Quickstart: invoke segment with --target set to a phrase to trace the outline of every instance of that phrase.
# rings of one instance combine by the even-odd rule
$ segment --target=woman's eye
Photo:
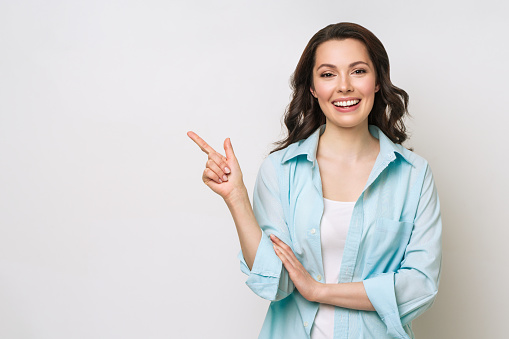
[[[323,77],[328,78],[333,76],[333,74],[331,73],[324,73],[320,76]]]
[[[362,69],[358,69],[353,72],[355,74],[362,74],[366,73],[366,70]]]

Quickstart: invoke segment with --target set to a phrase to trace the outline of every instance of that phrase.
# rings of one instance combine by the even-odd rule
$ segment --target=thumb
[[[226,138],[224,142],[224,148],[226,156],[228,160],[236,158],[234,153],[230,138]]]

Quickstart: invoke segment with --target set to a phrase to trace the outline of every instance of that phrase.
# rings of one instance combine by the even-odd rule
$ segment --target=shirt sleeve
[[[254,293],[265,299],[273,301],[281,300],[293,292],[294,288],[293,282],[290,279],[288,273],[277,256],[274,251],[272,242],[269,237],[272,233],[288,245],[293,248],[284,214],[283,206],[281,201],[278,178],[276,169],[269,156],[261,165],[256,181],[253,197],[253,210],[257,221],[262,231],[262,236],[258,247],[253,265],[250,271],[240,250],[239,257],[242,271],[249,276],[246,283]]]
[[[438,289],[441,266],[441,232],[442,228],[439,199],[430,168],[427,165],[424,169],[424,178],[420,192],[418,205],[411,236],[405,252],[404,258],[399,269],[395,272],[385,273],[363,281],[367,295],[375,309],[386,325],[388,334],[396,338],[410,338],[402,328],[428,309],[434,302]]]

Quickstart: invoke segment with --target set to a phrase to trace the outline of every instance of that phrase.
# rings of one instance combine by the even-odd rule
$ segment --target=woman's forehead
[[[322,64],[331,64],[337,67],[347,67],[356,62],[361,61],[366,63],[372,65],[366,46],[361,41],[354,39],[345,39],[343,40],[329,40],[319,45],[315,54],[315,67],[318,67]]]

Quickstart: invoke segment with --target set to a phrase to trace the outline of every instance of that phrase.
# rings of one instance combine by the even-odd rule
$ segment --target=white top
[[[321,245],[323,265],[325,278],[325,284],[338,283],[341,264],[344,248],[351,218],[355,202],[342,202],[329,200],[324,197],[324,210],[320,226]],[[311,339],[329,339],[333,338],[334,330],[334,306],[325,304],[320,304],[311,332]]]

